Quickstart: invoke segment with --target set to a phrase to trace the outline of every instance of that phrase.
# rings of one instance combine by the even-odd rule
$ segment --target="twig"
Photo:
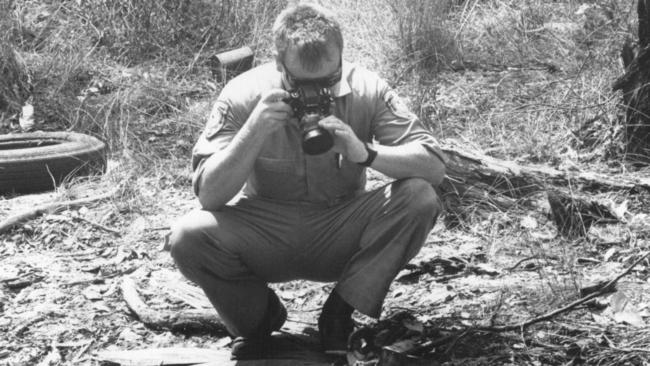
[[[42,281],[46,277],[37,273],[31,272],[26,274],[21,277],[17,277],[5,279],[0,279],[0,283],[4,283],[6,287],[12,290],[18,290],[30,286],[35,283]]]
[[[94,340],[90,340],[83,348],[78,351],[72,361],[74,363],[79,362],[82,356],[86,353],[93,343]]]
[[[29,327],[46,319],[49,317],[63,317],[64,315],[58,312],[54,311],[49,311],[47,312],[38,314],[31,318],[25,321],[15,329],[14,328],[13,333],[14,337],[21,337],[23,333],[29,329]]]
[[[648,252],[630,266],[623,272],[616,277],[605,284],[597,291],[581,298],[563,307],[550,312],[541,316],[530,319],[521,323],[501,326],[472,327],[461,330],[439,339],[428,344],[426,348],[431,349],[452,342],[448,349],[453,347],[460,339],[470,334],[478,332],[486,332],[497,333],[518,330],[522,330],[532,325],[549,319],[573,309],[582,304],[594,298],[609,292],[614,285],[622,278],[631,272],[637,265],[650,256],[650,252]]]
[[[101,277],[98,277],[90,279],[75,281],[67,283],[61,284],[62,287],[70,287],[78,285],[91,284],[104,284],[105,282],[105,278]]]
[[[24,222],[39,216],[45,213],[54,212],[64,208],[69,208],[84,205],[93,202],[107,199],[113,196],[118,190],[114,189],[109,192],[95,196],[75,200],[45,204],[24,212],[17,214],[6,219],[0,223],[0,234],[1,234],[18,225]]]
[[[514,265],[506,269],[506,271],[510,271],[509,272],[514,270],[523,263],[528,261],[531,260],[536,259],[539,257],[537,256],[529,256],[531,257],[527,257],[520,260]]]
[[[533,324],[548,320],[560,314],[568,311],[594,298],[606,293],[622,278],[631,272],[635,267],[649,256],[650,256],[650,252],[648,252],[630,266],[623,272],[603,286],[597,291],[581,298],[563,307],[550,312],[538,317],[530,319],[521,323],[516,324],[492,327],[479,327],[473,328],[478,331],[497,332],[503,332],[521,329],[525,328]]]
[[[101,224],[85,218],[81,217],[76,217],[76,219],[83,221],[87,223],[100,229],[119,236],[121,234],[118,230],[110,228]]]

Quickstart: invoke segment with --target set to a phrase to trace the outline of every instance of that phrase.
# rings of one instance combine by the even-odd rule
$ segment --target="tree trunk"
[[[19,62],[15,52],[9,43],[0,39],[0,127],[4,120],[8,119],[20,112],[23,105],[29,95],[29,84],[27,74],[23,65]]]
[[[650,31],[650,0],[638,0],[638,7],[639,27],[638,31],[639,41],[639,50],[635,55],[629,43],[624,45],[622,53],[623,61],[626,67],[626,73],[614,83],[613,90],[622,90],[624,104],[626,108],[626,126],[625,130],[626,142],[626,158],[630,161],[642,165],[650,165]]]

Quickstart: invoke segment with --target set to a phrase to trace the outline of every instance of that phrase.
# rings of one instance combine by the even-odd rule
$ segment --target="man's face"
[[[284,78],[291,88],[296,88],[299,84],[310,83],[317,83],[327,87],[331,87],[337,83],[341,77],[341,70],[342,64],[341,57],[341,53],[335,45],[329,45],[327,53],[328,57],[322,59],[319,67],[315,70],[309,70],[304,68],[299,57],[298,50],[293,47],[289,48],[285,54],[284,60],[278,58],[276,61],[278,66],[278,70],[283,73]]]

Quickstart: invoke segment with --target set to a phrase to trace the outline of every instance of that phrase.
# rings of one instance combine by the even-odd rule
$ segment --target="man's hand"
[[[333,151],[341,154],[348,160],[355,163],[363,162],[367,159],[368,155],[364,142],[358,138],[350,126],[334,116],[329,116],[319,121],[319,125],[332,134],[334,141]]]
[[[291,117],[293,112],[291,107],[282,100],[290,96],[288,92],[282,89],[272,89],[262,95],[260,100],[247,120],[247,124],[253,132],[257,133],[259,132],[270,133],[279,129],[284,126]]]

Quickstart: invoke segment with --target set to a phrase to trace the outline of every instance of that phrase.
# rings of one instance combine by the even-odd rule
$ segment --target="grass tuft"
[[[457,1],[447,0],[403,0],[389,3],[394,16],[397,30],[397,39],[406,60],[414,63],[417,67],[426,71],[436,71],[450,66],[461,59],[461,53],[449,20],[449,13],[455,9],[454,5]]]

